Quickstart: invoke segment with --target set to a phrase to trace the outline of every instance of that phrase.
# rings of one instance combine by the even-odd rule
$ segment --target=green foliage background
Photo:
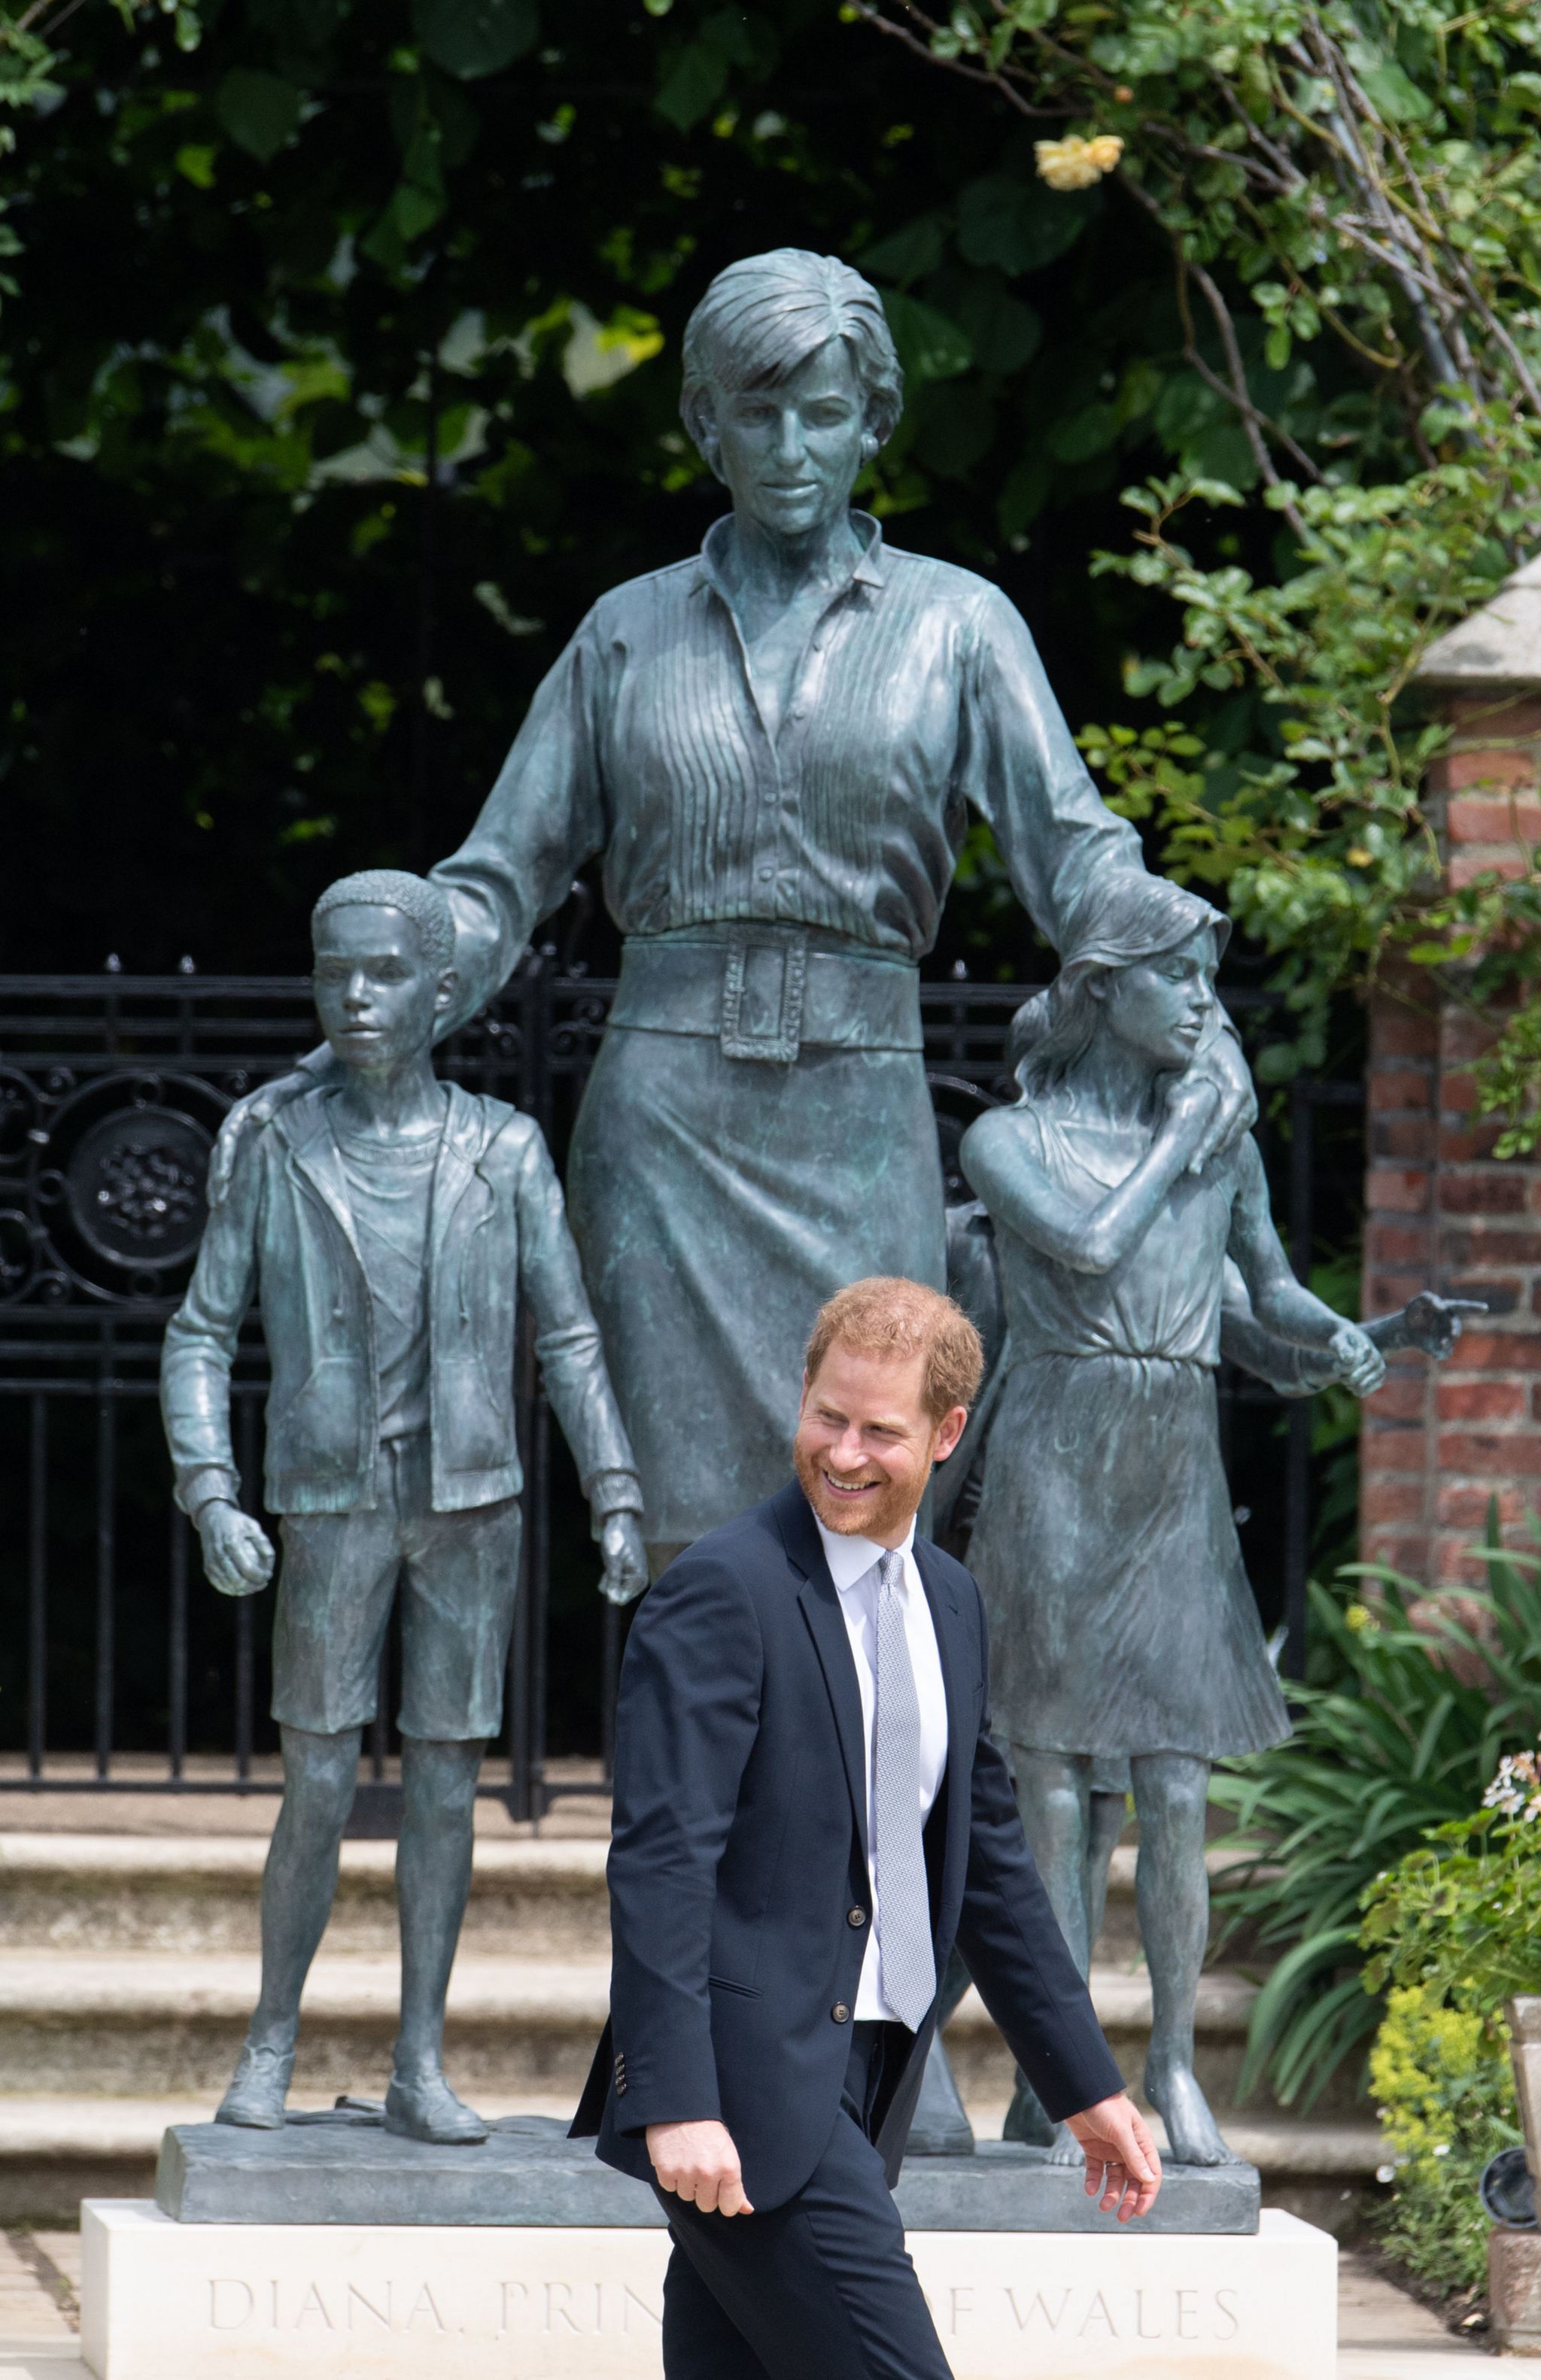
[[[1089,580],[1090,551],[1118,532],[1117,491],[1131,471],[1175,462],[1196,436],[1161,252],[1096,192],[1069,201],[1045,189],[1009,110],[948,85],[819,0],[747,11],[681,0],[666,15],[607,0],[218,0],[177,19],[158,7],[85,1],[25,16],[54,54],[25,86],[17,7],[0,13],[0,91],[11,91],[15,151],[5,163],[8,291],[0,318],[0,437],[7,499],[0,589],[10,628],[0,780],[20,868],[0,886],[0,966],[98,966],[111,949],[129,966],[299,967],[308,901],[328,875],[366,859],[423,864],[454,844],[471,820],[544,669],[602,589],[689,552],[722,505],[677,423],[678,341],[710,273],[736,255],[790,241],[864,260],[888,288],[911,385],[904,425],[869,494],[896,536],[997,576],[1029,613],[1072,718],[1107,711],[1143,595]],[[984,838],[970,848],[939,963],[1042,972]]]

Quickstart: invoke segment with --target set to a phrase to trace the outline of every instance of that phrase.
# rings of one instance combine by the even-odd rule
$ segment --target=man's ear
[[[937,1426],[933,1452],[933,1462],[946,1461],[957,1447],[968,1422],[968,1408],[960,1404],[949,1410]]]

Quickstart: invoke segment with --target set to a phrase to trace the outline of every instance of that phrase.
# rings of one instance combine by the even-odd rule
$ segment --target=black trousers
[[[772,2211],[730,2218],[703,2212],[659,2189],[674,2244],[664,2287],[663,2354],[666,2380],[952,2380],[905,2245],[902,2227],[872,2137],[884,2098],[885,2060],[897,2027],[859,2022],[854,2034],[840,2111],[827,2148],[808,2182],[789,2203]]]

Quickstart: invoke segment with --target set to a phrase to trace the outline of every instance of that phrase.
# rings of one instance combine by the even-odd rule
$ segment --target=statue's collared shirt
[[[715,523],[699,556],[622,586],[599,599],[544,682],[468,842],[433,871],[457,911],[459,993],[446,1030],[478,1010],[502,984],[540,918],[561,905],[577,868],[602,852],[605,903],[627,935],[654,936],[719,922],[752,921],[807,927],[899,960],[916,961],[932,947],[972,804],[987,819],[1019,898],[1049,936],[1094,870],[1142,865],[1133,830],[1105,808],[1080,759],[1021,614],[992,583],[943,562],[887,548],[876,521],[853,514],[862,547],[811,632],[775,739],[765,732],[720,563],[732,521]]]

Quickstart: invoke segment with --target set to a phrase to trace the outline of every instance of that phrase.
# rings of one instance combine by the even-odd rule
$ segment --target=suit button
[[[864,1909],[854,1905],[847,1912],[847,1923],[852,1929],[859,1929],[867,1923],[867,1913]]]
[[[831,2009],[832,2021],[839,2024],[847,2022],[850,2016],[850,2007],[842,2001],[838,2001]]]

